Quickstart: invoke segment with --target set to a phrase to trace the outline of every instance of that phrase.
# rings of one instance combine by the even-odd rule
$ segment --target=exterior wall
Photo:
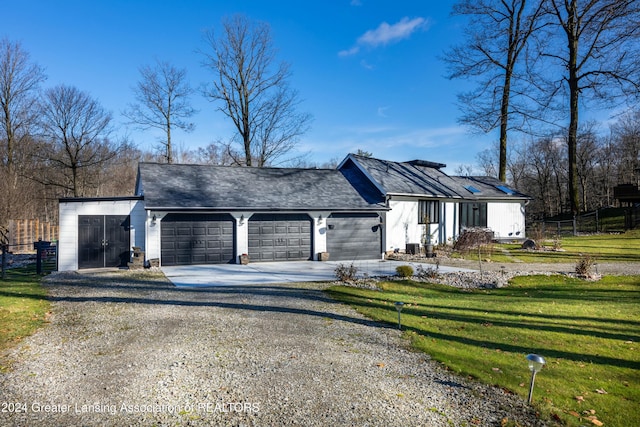
[[[487,202],[487,227],[493,230],[496,239],[520,239],[525,237],[525,205],[523,201],[515,201],[511,202],[501,201]]]
[[[459,203],[450,201],[441,201],[441,210],[440,225],[439,242],[449,244],[459,235]]]
[[[418,223],[418,198],[393,196],[389,203],[391,210],[385,214],[385,229],[383,241],[383,247],[385,251],[392,251],[396,249],[404,252],[407,243],[417,243],[424,244],[423,239],[425,230],[424,225]],[[487,227],[494,231],[496,239],[513,239],[525,237],[525,215],[524,201],[487,201]],[[460,234],[459,209],[459,202],[440,200],[440,224],[429,224],[429,231],[432,236],[430,241],[434,244],[449,244]]]
[[[384,251],[393,251],[397,249],[404,251],[407,243],[420,243],[423,229],[418,223],[418,204],[416,199],[393,196],[389,203],[390,211],[386,213],[384,228],[385,239],[384,240]]]
[[[145,249],[145,212],[142,200],[95,200],[87,201],[80,199],[76,201],[60,201],[59,206],[59,216],[58,267],[59,271],[78,270],[78,215],[130,215],[131,224],[130,239],[131,244]]]

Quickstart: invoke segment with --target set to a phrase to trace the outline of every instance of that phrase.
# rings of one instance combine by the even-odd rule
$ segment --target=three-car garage
[[[231,214],[214,214],[168,213],[161,219],[161,264],[165,266],[182,265],[235,263],[237,252],[236,236],[237,230],[236,221]],[[254,213],[247,219],[242,218],[242,222],[247,221],[248,256],[252,262],[293,261],[314,259],[314,221],[307,213]],[[375,213],[333,213],[326,220],[321,232],[326,237],[326,250],[331,260],[348,260],[379,259],[381,254],[380,216]]]

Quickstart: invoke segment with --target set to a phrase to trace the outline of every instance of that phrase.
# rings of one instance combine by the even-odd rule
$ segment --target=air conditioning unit
[[[406,246],[406,251],[405,251],[407,254],[416,255],[420,254],[420,244],[418,243],[407,243]]]

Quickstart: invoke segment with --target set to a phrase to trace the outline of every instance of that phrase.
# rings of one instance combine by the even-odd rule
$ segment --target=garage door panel
[[[274,261],[297,260],[310,260],[312,247],[311,230],[311,220],[308,215],[300,214],[254,214],[249,221],[249,255],[252,261]]]
[[[338,260],[380,259],[382,253],[381,236],[379,216],[376,214],[332,214],[327,220],[327,249],[331,260]]]
[[[234,231],[234,221],[230,215],[222,214],[175,214],[166,214],[161,223],[161,259],[162,265],[179,265],[225,263],[235,262],[234,255],[235,242]]]

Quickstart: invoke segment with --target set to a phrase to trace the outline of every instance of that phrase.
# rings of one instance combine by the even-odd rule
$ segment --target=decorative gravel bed
[[[103,272],[94,274],[56,273],[45,279],[53,302],[51,323],[2,358],[12,360],[8,369],[0,374],[0,425],[32,426],[103,425],[212,425],[401,426],[500,425],[506,419],[527,426],[543,425],[522,399],[496,388],[481,385],[452,374],[423,354],[410,351],[397,330],[365,319],[349,307],[333,302],[322,292],[323,284],[295,284],[189,289],[176,289],[160,273]]]

